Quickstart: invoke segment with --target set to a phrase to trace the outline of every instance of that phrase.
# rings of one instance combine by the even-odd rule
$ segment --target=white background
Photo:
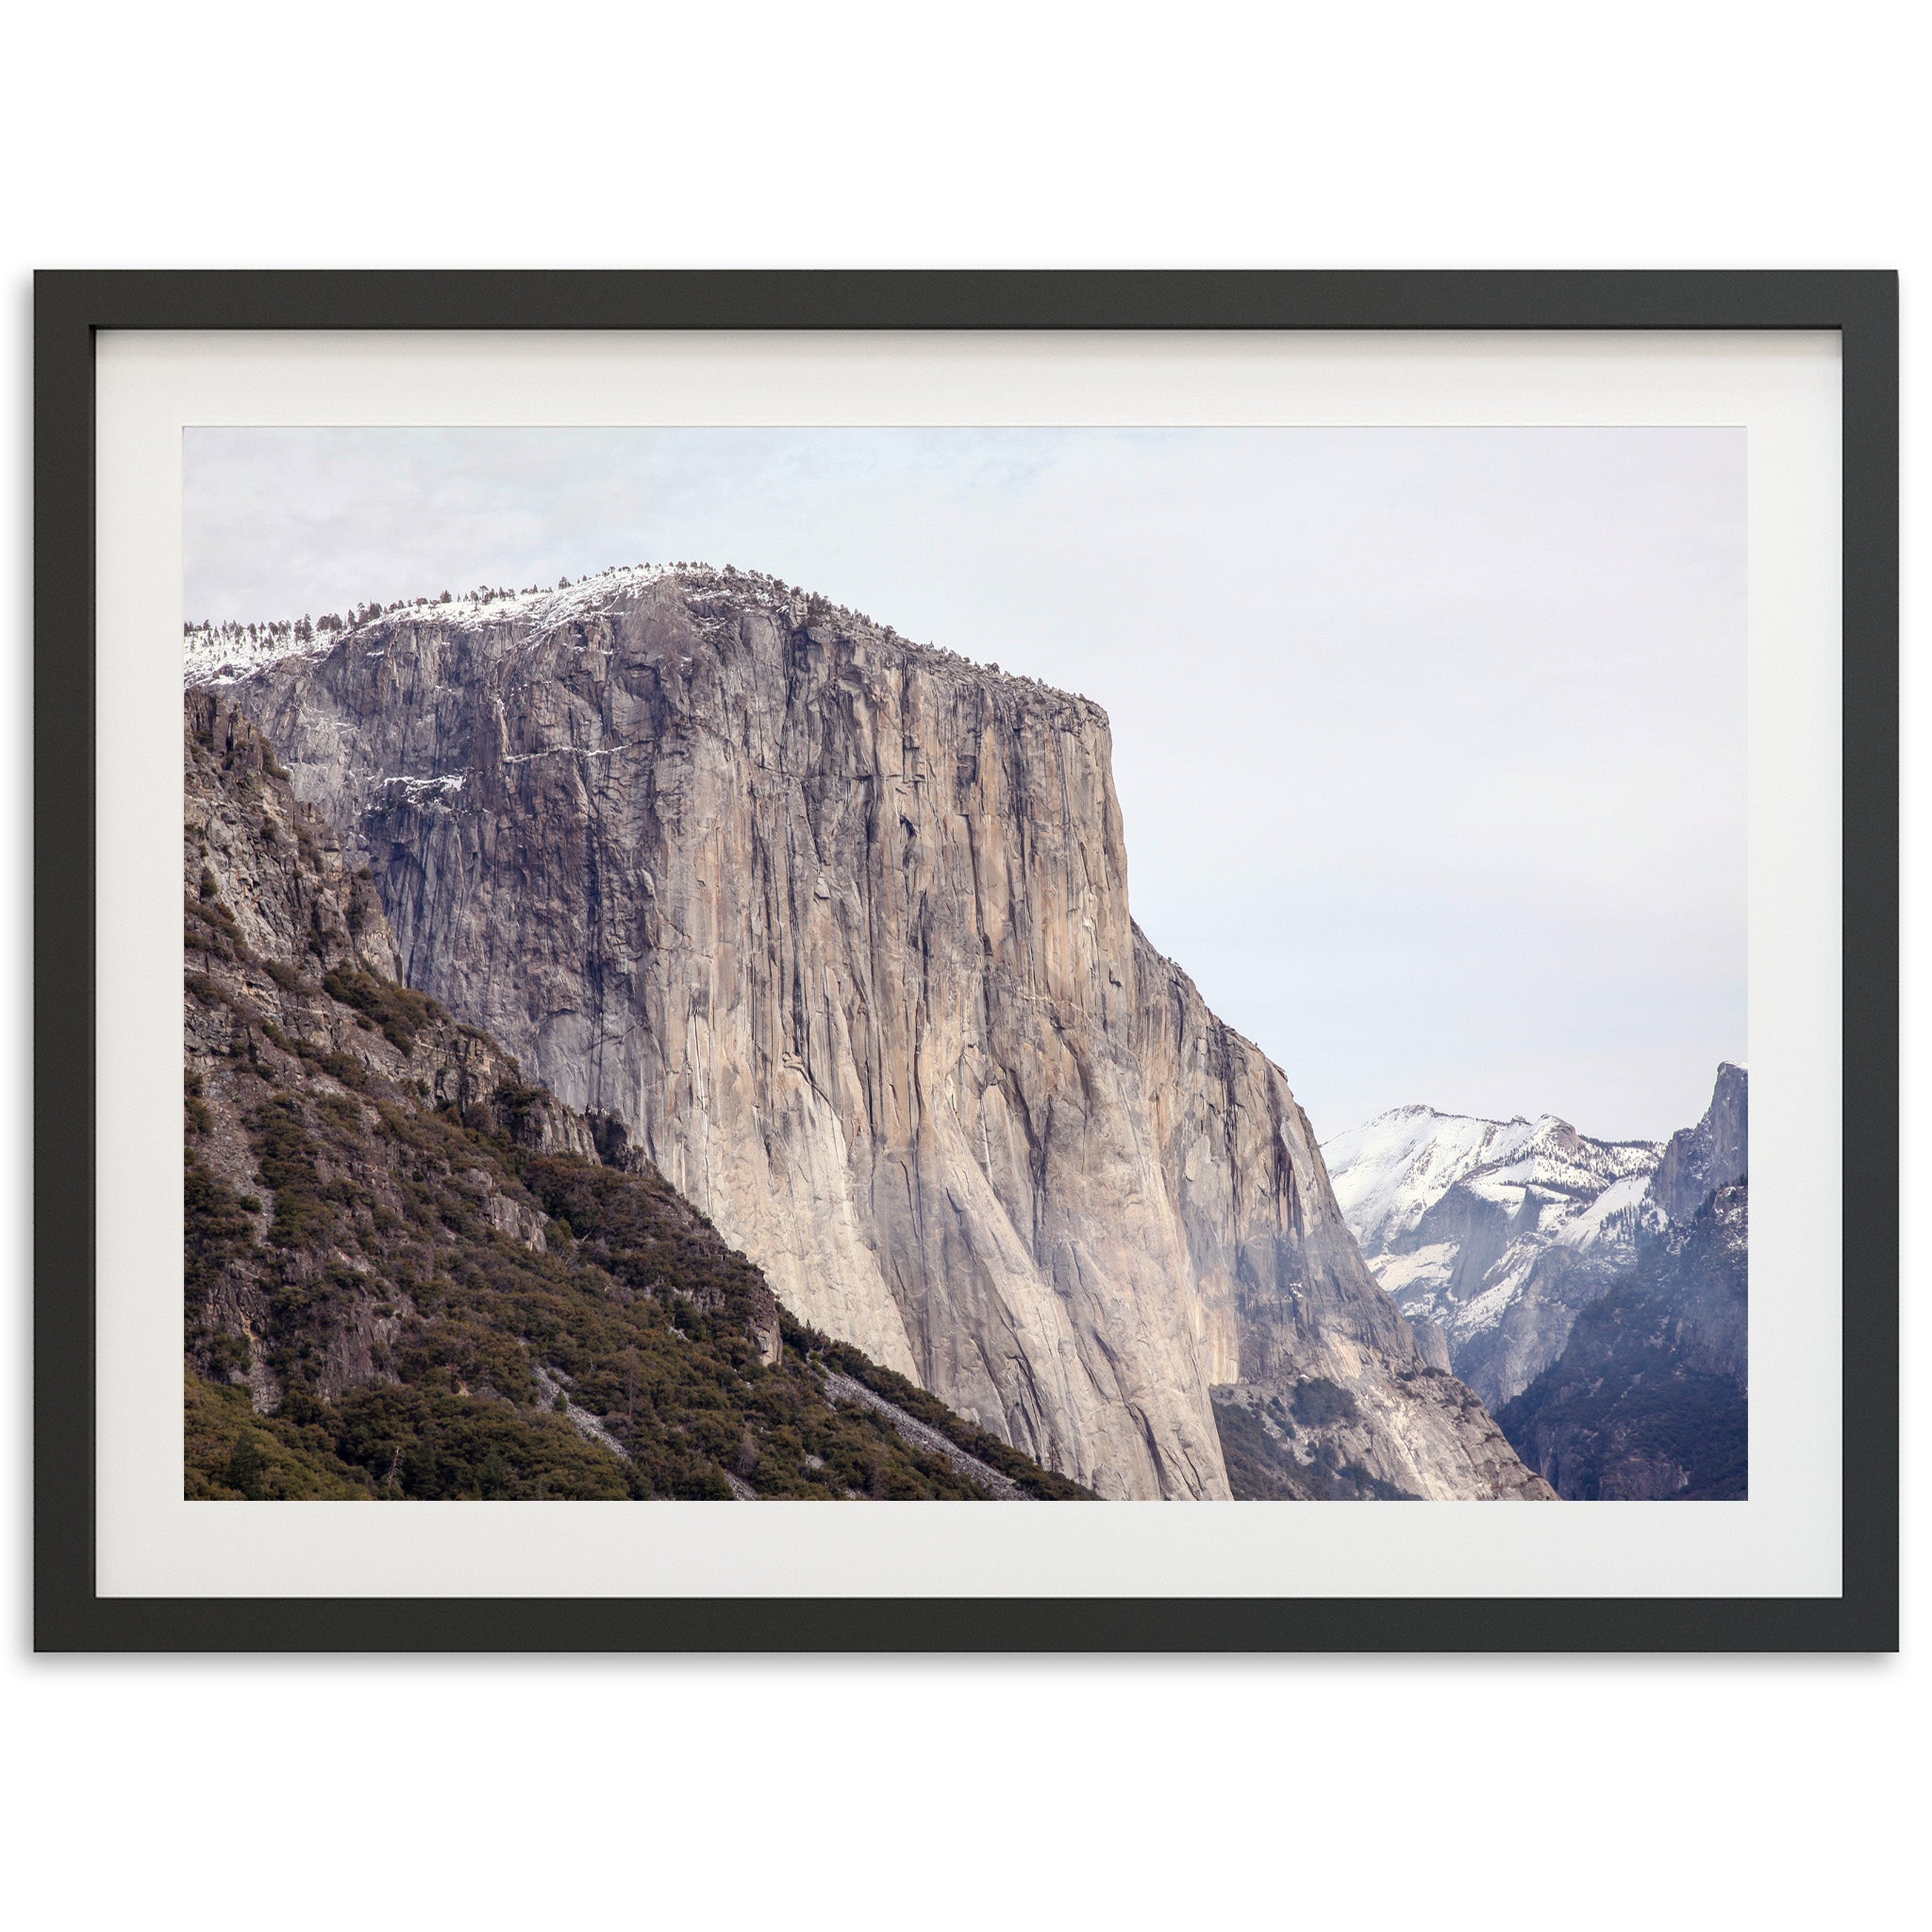
[[[9,279],[6,585],[20,647],[9,662],[6,904],[25,902],[29,270],[35,265],[721,265],[1897,266],[1907,271],[1907,640],[1914,638],[1913,462],[1924,342],[1923,62],[1905,7],[1474,5],[1448,7],[623,8],[43,8],[8,36],[14,84],[0,132]],[[1590,1926],[1869,1923],[1924,1903],[1907,1864],[1924,1826],[1924,1660],[1403,1659],[908,1661],[29,1659],[25,1618],[26,1323],[6,1324],[9,1652],[0,1680],[9,1905],[28,1923],[86,1926],[248,1915],[283,1925],[848,1922],[876,1916],[946,1926],[1234,1919],[1484,1926],[1529,1918]],[[14,1271],[25,1273],[26,1108],[17,1098],[0,1154]],[[1907,866],[1924,858],[1924,679],[1907,674]],[[11,1093],[25,1083],[25,930],[2,954]],[[1907,1407],[1907,1645],[1924,1645],[1913,1585],[1919,1431]],[[1907,1231],[1907,1378],[1917,1366],[1923,1241]],[[1908,990],[1922,974],[1919,896],[1907,900]],[[1924,1084],[1923,1030],[1907,1006],[1909,1091]]]

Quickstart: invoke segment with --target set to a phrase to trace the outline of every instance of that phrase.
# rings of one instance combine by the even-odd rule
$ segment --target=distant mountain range
[[[1450,1364],[1494,1409],[1517,1395],[1560,1354],[1578,1310],[1602,1295],[1648,1241],[1693,1215],[1714,1190],[1745,1173],[1747,1076],[1743,1068],[1724,1063],[1705,1119],[1664,1142],[1593,1140],[1554,1115],[1500,1122],[1442,1113],[1423,1106],[1397,1108],[1322,1143],[1339,1205],[1372,1271],[1413,1324],[1434,1324],[1446,1341]]]
[[[1400,1108],[1322,1144],[1339,1203],[1371,1269],[1424,1341],[1440,1334],[1452,1370],[1489,1403],[1516,1451],[1566,1498],[1730,1497],[1745,1494],[1748,1078],[1743,1067],[1722,1063],[1705,1117],[1663,1142],[1593,1141],[1556,1116],[1498,1122],[1440,1113],[1426,1107]]]

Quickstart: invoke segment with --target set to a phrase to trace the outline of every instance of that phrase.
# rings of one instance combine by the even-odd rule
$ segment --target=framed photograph
[[[1897,350],[1890,274],[55,274],[36,281],[37,1643],[43,1649],[1887,1650],[1897,1592]]]

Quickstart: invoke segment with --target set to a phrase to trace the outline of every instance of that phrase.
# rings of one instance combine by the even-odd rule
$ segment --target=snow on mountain
[[[1662,1142],[1604,1142],[1584,1137],[1557,1116],[1502,1122],[1440,1113],[1427,1107],[1399,1108],[1322,1144],[1342,1211],[1366,1253],[1393,1255],[1413,1249],[1409,1238],[1449,1190],[1461,1185],[1477,1198],[1505,1208],[1525,1231],[1576,1244],[1601,1238],[1620,1209],[1635,1209],[1662,1153]]]
[[[1662,1142],[1596,1141],[1554,1115],[1503,1122],[1443,1114],[1421,1105],[1397,1108],[1322,1143],[1338,1203],[1372,1272],[1407,1317],[1435,1323],[1447,1341],[1453,1368],[1495,1408],[1513,1398],[1561,1352],[1577,1311],[1602,1294],[1659,1233],[1690,1224],[1716,1190],[1740,1182],[1748,1166],[1748,1076],[1742,1066],[1722,1063],[1703,1120]]]
[[[326,655],[343,640],[376,623],[419,612],[446,625],[521,621],[539,630],[606,608],[625,592],[653,584],[679,570],[678,566],[647,564],[608,571],[551,589],[534,587],[519,591],[483,589],[444,599],[420,597],[381,607],[372,605],[346,620],[325,620],[327,630],[304,620],[249,624],[207,625],[189,627],[184,654],[184,685],[229,684],[258,670],[288,659]]]
[[[193,628],[185,633],[183,670],[184,687],[228,683],[284,659],[323,655],[334,647],[338,638],[325,633],[307,640],[298,639],[291,625],[245,625],[232,624]]]
[[[1418,1106],[1398,1108],[1325,1141],[1322,1149],[1340,1206],[1375,1277],[1408,1316],[1429,1318],[1443,1331],[1456,1371],[1492,1404],[1515,1394],[1559,1349],[1574,1310],[1632,1257],[1640,1234],[1661,1227],[1664,1216],[1648,1192],[1664,1143],[1593,1141],[1554,1115],[1501,1122],[1442,1113]]]
[[[863,616],[763,573],[690,562],[619,566],[548,589],[478,590],[458,596],[422,597],[366,607],[344,618],[190,625],[185,631],[184,686],[227,685],[291,658],[320,658],[379,625],[419,617],[463,633],[503,625],[532,639],[592,616],[610,614],[641,592],[669,577],[678,580],[687,608],[702,632],[712,634],[720,625],[735,628],[746,608],[782,612],[797,622],[812,611],[844,619]],[[886,638],[929,658],[966,662],[958,653],[900,637],[889,625],[875,626]],[[994,665],[981,668],[1014,682],[1038,686],[1041,680],[1004,674]]]

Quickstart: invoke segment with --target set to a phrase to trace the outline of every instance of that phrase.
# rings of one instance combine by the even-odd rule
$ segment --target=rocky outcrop
[[[1666,1144],[1650,1186],[1650,1197],[1667,1220],[1682,1223],[1693,1217],[1716,1190],[1732,1186],[1748,1173],[1748,1076],[1745,1069],[1727,1061],[1720,1064],[1710,1104],[1696,1126],[1677,1131]]]
[[[306,795],[341,826],[381,893],[408,982],[502,1041],[545,1083],[660,1172],[762,1268],[783,1302],[1042,1462],[1115,1497],[1229,1495],[1212,1389],[1291,1387],[1312,1374],[1348,1390],[1393,1484],[1432,1497],[1524,1492],[1452,1415],[1404,1379],[1428,1366],[1413,1335],[1368,1274],[1337,1208],[1318,1148],[1279,1069],[1220,1022],[1132,923],[1106,715],[1087,700],[965,662],[761,576],[683,569],[618,572],[550,595],[395,610],[318,652],[247,670],[222,688],[270,733]]]
[[[1235,1494],[1246,1500],[1425,1500],[1436,1494],[1424,1471],[1437,1451],[1416,1459],[1409,1447],[1419,1436],[1452,1438],[1484,1495],[1507,1500],[1548,1500],[1555,1492],[1519,1456],[1482,1403],[1466,1385],[1441,1370],[1424,1366],[1401,1371],[1390,1379],[1355,1379],[1352,1387],[1317,1374],[1216,1390],[1217,1415]]]

